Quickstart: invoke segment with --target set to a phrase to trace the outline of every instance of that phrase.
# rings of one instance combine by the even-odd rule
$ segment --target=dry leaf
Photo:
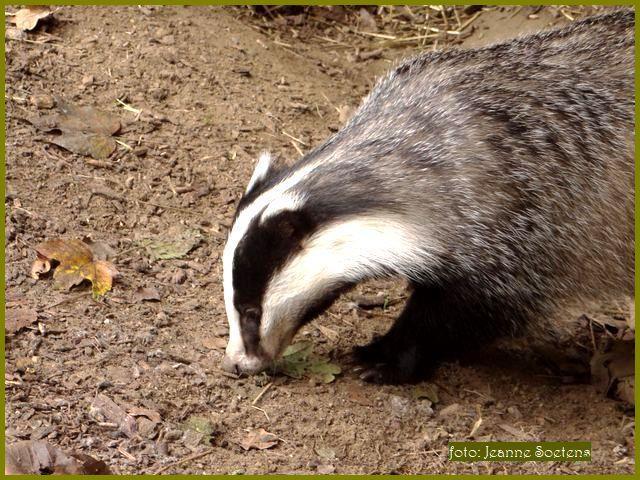
[[[8,333],[15,333],[20,330],[29,326],[33,323],[37,321],[37,313],[35,310],[28,308],[11,308],[6,310],[5,325],[5,331]]]
[[[60,112],[53,114],[35,118],[28,120],[38,128],[45,131],[59,130],[65,132],[96,134],[108,136],[115,134],[120,130],[121,126],[119,118],[112,114],[102,111],[90,106],[77,107],[58,99],[56,103]]]
[[[256,449],[261,450],[270,448],[276,445],[279,440],[275,434],[268,432],[261,428],[249,432],[247,436],[240,442],[240,446],[245,450]]]
[[[95,417],[100,418],[104,421],[115,423],[119,427],[120,431],[130,438],[132,438],[136,436],[137,429],[136,422],[133,416],[126,413],[125,410],[104,394],[98,394],[94,400],[90,408],[90,413]]]
[[[13,21],[18,29],[27,31],[32,30],[36,27],[39,21],[50,16],[52,13],[48,6],[40,6],[34,5],[18,10],[13,17]]]
[[[133,296],[133,300],[135,303],[139,303],[143,301],[161,301],[161,296],[157,289],[153,287],[138,287],[135,292]]]
[[[129,409],[129,415],[135,417],[142,416],[146,417],[150,420],[155,423],[161,423],[161,418],[160,414],[156,411],[140,407],[133,407]]]
[[[92,284],[92,290],[95,297],[101,296],[111,289],[113,280],[118,274],[114,265],[106,261],[94,259],[93,253],[89,246],[80,240],[55,239],[41,243],[35,247],[38,256],[32,267],[32,274],[37,278],[38,274],[48,271],[50,260],[57,260],[59,264],[53,275],[56,286],[62,289],[68,289],[79,284],[84,280],[89,280]]]
[[[90,134],[70,132],[71,133],[65,133],[51,140],[52,143],[61,147],[73,153],[91,157],[99,160],[108,158],[117,148],[117,143],[112,137],[100,134]]]
[[[39,440],[40,441],[22,441],[6,446],[5,459],[5,475],[11,475],[74,474],[94,475],[99,474],[112,474],[105,463],[84,454],[68,454],[47,442]]]

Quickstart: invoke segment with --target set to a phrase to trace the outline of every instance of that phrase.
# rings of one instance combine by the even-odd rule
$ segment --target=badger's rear
[[[258,292],[247,303],[258,303],[262,317],[253,323],[254,339],[273,357],[293,332],[325,307],[340,291],[364,279],[389,275],[408,278],[414,290],[401,316],[388,334],[358,351],[359,360],[371,366],[363,377],[376,381],[406,381],[420,377],[435,359],[506,334],[517,333],[567,300],[633,291],[634,237],[634,63],[633,12],[621,11],[575,23],[567,28],[477,50],[429,53],[401,64],[378,84],[348,124],[337,134],[288,170],[263,174],[239,206],[248,226],[236,229],[236,248],[229,248],[225,271],[244,275],[238,265],[251,265],[252,246],[268,238],[282,249],[258,288],[249,281],[244,288]],[[227,285],[234,290],[227,305],[240,295],[229,274]],[[286,242],[276,231],[288,232]]]

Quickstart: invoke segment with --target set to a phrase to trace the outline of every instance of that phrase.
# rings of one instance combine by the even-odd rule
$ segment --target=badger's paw
[[[354,357],[359,366],[356,371],[361,379],[369,383],[384,384],[391,384],[414,383],[423,379],[429,374],[430,370],[423,362],[418,350],[414,347],[405,348],[400,351],[387,349],[383,342],[375,341],[368,345],[356,347],[354,351]]]

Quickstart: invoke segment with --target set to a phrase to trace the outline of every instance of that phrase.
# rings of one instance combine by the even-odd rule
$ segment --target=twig
[[[265,416],[268,422],[269,421],[270,423],[270,419],[268,415],[265,410],[259,407],[252,405],[251,404],[251,408],[255,409],[262,412]]]
[[[271,382],[267,384],[263,389],[256,397],[252,402],[251,405],[256,405],[256,404],[266,393],[273,385],[273,382]]]
[[[306,147],[310,146],[309,145],[300,139],[290,134],[283,130],[282,132],[284,135]]]
[[[304,156],[304,154],[303,152],[292,139],[290,143],[292,144],[292,145],[300,155],[300,156]]]
[[[173,467],[178,466],[191,461],[201,458],[210,454],[214,452],[216,448],[211,448],[206,451],[190,455],[180,460],[167,465],[155,471],[153,474],[157,475],[166,471]]]

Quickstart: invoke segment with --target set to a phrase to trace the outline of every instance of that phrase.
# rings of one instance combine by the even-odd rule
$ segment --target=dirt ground
[[[233,379],[218,369],[228,332],[223,304],[221,254],[234,207],[263,148],[291,162],[338,129],[345,117],[395,59],[415,53],[421,47],[415,43],[378,49],[388,32],[359,37],[358,47],[330,35],[331,15],[306,26],[304,14],[278,15],[241,8],[203,7],[65,7],[55,11],[55,22],[21,40],[6,40],[6,307],[35,309],[38,322],[6,336],[6,443],[41,438],[68,451],[82,452],[105,461],[115,473],[550,473],[634,473],[634,408],[605,396],[578,375],[562,374],[527,349],[497,349],[440,367],[431,381],[415,386],[376,386],[362,383],[352,371],[349,350],[385,330],[402,308],[403,286],[393,282],[369,283],[350,293],[300,333],[296,340],[311,340],[315,353],[340,366],[343,372],[328,384],[308,376],[298,379],[280,375]],[[24,118],[51,113],[31,100],[35,97],[60,97],[73,104],[93,106],[118,115],[122,123],[117,151],[107,160],[95,161],[59,148]],[[120,276],[103,299],[93,300],[86,285],[67,292],[54,289],[51,277],[30,277],[35,244],[57,237],[90,239],[107,244]],[[449,463],[445,447],[450,440],[592,440],[593,461],[579,463]],[[525,7],[480,11],[458,44],[478,45],[570,20],[556,10]],[[193,229],[200,233],[199,244],[182,258],[156,261],[145,247],[153,238],[167,241]],[[261,428],[277,436],[271,448],[245,450],[241,445],[250,431]],[[126,414],[127,428],[97,412],[95,400],[108,398]],[[386,308],[362,309],[354,306],[354,296],[381,293],[391,300]],[[589,340],[579,349],[586,371],[592,347]],[[139,287],[155,290],[156,301],[143,301]]]

